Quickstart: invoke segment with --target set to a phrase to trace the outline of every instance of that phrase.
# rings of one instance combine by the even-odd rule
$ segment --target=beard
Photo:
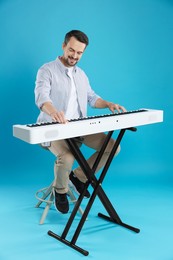
[[[69,55],[66,59],[64,56],[64,64],[67,66],[71,67],[77,64],[78,60],[79,59],[76,59],[70,56]]]

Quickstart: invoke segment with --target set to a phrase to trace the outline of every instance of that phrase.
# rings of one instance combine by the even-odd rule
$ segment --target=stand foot
[[[79,247],[74,244],[73,244],[69,241],[65,239],[60,236],[59,236],[51,231],[49,229],[48,234],[48,235],[53,237],[58,240],[72,248],[84,255],[87,256],[89,255],[89,252]]]
[[[140,231],[140,229],[134,227],[129,225],[122,222],[119,222],[119,223],[111,218],[101,213],[98,213],[98,216],[108,221],[110,221],[126,228],[136,233],[139,233]]]

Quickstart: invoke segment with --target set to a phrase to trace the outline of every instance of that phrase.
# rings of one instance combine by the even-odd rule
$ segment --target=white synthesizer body
[[[145,109],[138,109],[140,110],[129,111],[129,112],[97,116],[72,120],[66,124],[52,123],[31,124],[25,125],[13,125],[13,136],[31,144],[37,144],[45,142],[49,142],[54,140],[58,140],[93,134],[101,132],[105,132],[114,130],[118,130],[127,128],[140,126],[149,124],[158,123],[163,121],[163,110]]]

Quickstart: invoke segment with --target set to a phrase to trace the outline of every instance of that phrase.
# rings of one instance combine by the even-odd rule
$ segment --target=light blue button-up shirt
[[[71,82],[69,77],[67,73],[68,72],[68,68],[62,64],[62,63],[58,57],[57,59],[53,61],[43,65],[38,71],[36,79],[35,94],[35,102],[39,109],[40,109],[45,102],[51,102],[55,108],[59,111],[63,111],[66,113],[68,103],[70,95],[71,87]],[[80,116],[84,117],[87,116],[87,107],[88,103],[93,108],[97,99],[100,98],[92,89],[89,82],[88,78],[82,69],[81,70],[78,66],[74,66],[73,72],[72,72],[76,89],[80,112]],[[42,111],[41,111],[38,117],[37,122],[46,122],[51,121],[51,117]]]

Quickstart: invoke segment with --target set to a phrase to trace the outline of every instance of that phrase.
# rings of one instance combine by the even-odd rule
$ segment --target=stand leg
[[[117,223],[120,225],[130,230],[136,232],[134,233],[139,233],[140,231],[140,229],[136,228],[122,222],[121,223]],[[98,213],[98,216],[108,221],[110,221],[114,223],[116,223],[114,220],[107,216],[101,213]]]
[[[62,238],[63,237],[59,236],[53,232],[49,230],[48,233],[49,236],[51,236],[56,239],[70,247],[74,249],[82,254],[86,256],[90,253],[89,252],[79,247],[74,244],[73,244],[67,240]]]
[[[70,197],[70,202],[74,203],[75,205],[77,201],[77,200],[75,196],[71,190],[73,188],[69,188],[68,193]],[[81,215],[83,215],[83,211],[84,212],[80,206],[78,210]]]

